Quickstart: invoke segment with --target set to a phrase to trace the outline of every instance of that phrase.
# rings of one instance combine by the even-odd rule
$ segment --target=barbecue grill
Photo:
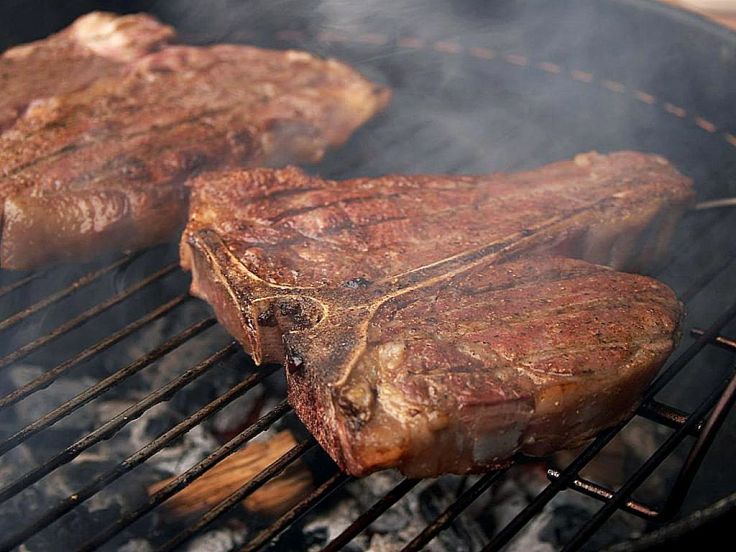
[[[308,546],[298,539],[304,522],[338,501],[351,483],[300,427],[284,398],[279,367],[256,368],[201,303],[187,295],[188,276],[178,269],[176,246],[170,245],[79,266],[63,266],[36,273],[0,273],[0,503],[11,504],[19,516],[0,536],[0,549],[89,549],[121,547],[134,534],[146,534],[159,550],[175,550],[206,530],[238,522],[241,502],[296,461],[303,460],[318,474],[315,487],[283,516],[258,521],[238,550]],[[389,84],[395,91],[393,106],[312,171],[337,178],[398,172],[484,172],[532,167],[586,150],[639,149],[663,154],[695,180],[700,201],[736,196],[736,35],[692,15],[648,1],[553,2],[399,2],[391,7],[323,2],[216,2],[204,8],[196,2],[104,2],[103,9],[149,10],[178,29],[181,41],[201,44],[216,41],[246,42],[269,47],[296,47],[346,60],[373,79]],[[489,531],[483,550],[497,550],[512,542],[545,507],[565,492],[580,493],[600,503],[596,513],[574,525],[564,544],[569,551],[584,548],[612,517],[631,516],[646,520],[647,534],[617,534],[621,549],[640,548],[698,536],[697,530],[713,530],[736,510],[736,472],[729,465],[736,423],[727,416],[736,394],[734,330],[736,326],[734,211],[717,207],[690,213],[677,230],[673,258],[653,274],[672,286],[689,309],[681,345],[648,390],[634,420],[660,439],[649,455],[614,484],[603,484],[584,474],[632,424],[613,426],[565,462],[551,460],[544,465],[549,483],[502,526]],[[297,445],[226,499],[186,525],[159,515],[166,500],[270,427],[286,423],[299,437]],[[130,475],[173,446],[186,452],[186,439],[228,406],[259,391],[271,408],[253,412],[250,422],[189,466],[157,492],[147,497],[140,482],[126,486]],[[463,479],[438,514],[405,544],[404,550],[420,550],[450,530],[467,509],[504,479],[508,469]],[[0,43],[8,44],[46,36],[91,7],[83,2],[50,12],[40,24],[26,2],[1,9]],[[404,478],[323,545],[326,550],[340,550],[418,488],[421,482]],[[49,497],[42,488],[56,485],[55,474],[72,470],[78,485]],[[137,445],[124,455],[105,457],[104,447],[122,437]],[[113,508],[79,508],[100,498],[134,494]],[[668,485],[653,492],[646,481],[663,472]],[[136,434],[138,424],[159,424]]]

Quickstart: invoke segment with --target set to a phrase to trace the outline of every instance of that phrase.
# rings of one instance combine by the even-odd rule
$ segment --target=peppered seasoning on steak
[[[182,182],[194,173],[210,167],[279,165],[289,162],[306,163],[318,161],[328,147],[340,145],[361,125],[388,102],[389,90],[370,82],[346,65],[331,59],[321,59],[301,51],[276,51],[237,45],[217,45],[208,47],[169,46],[132,62],[124,74],[100,79],[83,90],[36,101],[0,138],[0,199],[4,201],[2,236],[0,240],[0,266],[13,269],[29,268],[56,261],[85,259],[107,250],[138,248],[171,239],[186,220],[186,190]]]
[[[606,156],[593,153],[518,174],[483,176],[396,176],[335,182],[308,176],[296,169],[225,171],[201,175],[193,181],[189,222],[182,238],[182,266],[192,270],[192,293],[211,303],[220,321],[258,362],[285,362],[290,401],[305,425],[344,470],[358,476],[395,466],[411,477],[477,471],[505,465],[516,451],[538,455],[579,444],[632,412],[643,390],[674,347],[683,308],[671,290],[650,277],[621,273],[585,261],[607,262],[620,268],[661,256],[675,220],[693,198],[691,182],[659,156],[622,151]],[[584,261],[549,255],[576,255]]]
[[[118,74],[124,70],[127,64],[163,46],[174,34],[173,29],[144,14],[120,15],[101,12],[92,12],[81,17],[62,31],[44,39],[12,48],[0,55],[0,131],[9,126],[34,100],[79,89],[100,78]]]

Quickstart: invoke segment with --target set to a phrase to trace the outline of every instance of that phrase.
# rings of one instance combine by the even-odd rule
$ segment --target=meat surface
[[[45,39],[12,48],[0,55],[0,131],[9,126],[26,108],[34,100],[77,90],[100,78],[121,73],[129,63],[163,46],[175,35],[173,29],[144,14],[122,15],[100,12],[93,12],[79,18],[64,30]]]
[[[411,477],[479,471],[505,465],[516,451],[537,456],[576,445],[627,416],[675,344],[682,307],[670,288],[650,278],[617,272],[585,261],[627,266],[659,258],[677,217],[694,197],[690,182],[661,157],[622,151],[606,156],[593,153],[518,174],[483,176],[393,176],[337,182],[310,177],[296,169],[229,171],[206,174],[194,179],[189,221],[181,241],[182,266],[192,270],[192,293],[211,303],[219,320],[258,362],[285,362],[290,401],[305,425],[344,470],[360,476],[380,468],[396,467]]]
[[[388,89],[374,84],[343,63],[297,51],[275,51],[236,45],[217,45],[209,47],[169,46],[131,62],[123,74],[99,79],[84,89],[35,101],[0,137],[0,199],[4,203],[2,235],[0,239],[0,267],[22,270],[57,261],[91,258],[103,251],[139,248],[171,239],[185,222],[187,193],[182,183],[193,174],[204,169],[223,166],[273,166],[288,162],[309,163],[319,160],[328,147],[340,145],[361,125],[389,101]]]

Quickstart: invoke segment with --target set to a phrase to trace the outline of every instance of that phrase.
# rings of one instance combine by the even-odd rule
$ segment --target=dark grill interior
[[[175,246],[164,246],[145,252],[76,267],[58,267],[37,274],[0,274],[0,482],[0,509],[16,513],[3,517],[0,550],[11,549],[27,541],[28,550],[114,548],[135,534],[145,534],[159,550],[174,550],[205,530],[238,522],[240,502],[300,458],[320,473],[316,486],[282,517],[254,521],[245,543],[232,543],[232,549],[289,548],[297,542],[304,523],[342,500],[344,488],[352,484],[299,426],[284,397],[280,367],[256,368],[213,319],[207,307],[187,295],[188,276],[179,271]],[[331,153],[317,171],[337,178],[404,171],[478,172],[529,167],[591,149],[633,148],[663,153],[696,181],[700,200],[733,195],[736,171],[736,126],[718,106],[729,98],[691,98],[662,82],[662,91],[647,87],[616,66],[595,67],[553,51],[543,58],[517,45],[535,31],[535,18],[518,38],[498,26],[494,44],[469,22],[467,34],[452,29],[432,40],[400,32],[339,34],[324,26],[296,28],[265,9],[255,12],[256,29],[215,30],[185,10],[177,23],[186,42],[229,40],[281,47],[296,46],[342,58],[393,87],[397,95],[389,112],[358,133],[345,149]],[[644,519],[650,528],[708,505],[736,490],[732,470],[717,470],[728,462],[734,420],[725,421],[736,391],[733,332],[736,313],[732,284],[736,270],[732,210],[716,209],[689,214],[679,229],[672,261],[654,275],[671,285],[688,307],[682,343],[648,391],[632,425],[612,427],[576,455],[544,464],[549,483],[507,521],[490,531],[483,550],[497,550],[513,540],[543,508],[569,489],[601,502],[595,515],[575,523],[564,542],[569,550],[584,548],[613,517],[632,516]],[[227,456],[272,426],[296,428],[299,444],[225,500],[185,525],[160,514],[162,503]],[[150,497],[144,493],[150,458],[174,449],[183,455],[200,430],[243,396],[250,405],[265,401],[266,410],[253,409],[249,424],[209,445],[203,459],[181,461],[189,467]],[[508,476],[505,470],[458,480],[457,490],[403,550],[419,550],[448,532],[473,504]],[[658,438],[654,446],[610,488],[585,475],[587,467],[602,463],[608,446],[638,424]],[[399,482],[353,520],[325,549],[340,550],[423,483],[408,479]],[[619,3],[610,2],[613,28],[623,9]],[[648,484],[653,473],[668,483],[665,490]],[[177,11],[157,4],[158,15],[165,20]],[[233,9],[228,16],[245,21],[250,14]],[[111,508],[107,507],[116,495],[126,499]],[[532,462],[521,458],[515,471]],[[617,541],[636,536],[620,532]]]

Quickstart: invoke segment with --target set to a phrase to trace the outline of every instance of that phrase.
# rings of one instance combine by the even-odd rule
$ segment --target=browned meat
[[[127,64],[159,48],[173,36],[173,30],[147,15],[139,14],[122,16],[101,12],[94,12],[81,17],[64,30],[45,39],[12,48],[0,55],[0,131],[10,125],[33,100],[80,89],[99,78],[117,74],[124,70]]]
[[[691,182],[658,156],[626,152],[604,156],[593,153],[524,173],[483,177],[414,176],[332,182],[306,176],[296,169],[236,171],[203,175],[194,181],[190,219],[182,239],[182,264],[193,271],[192,293],[211,303],[219,319],[257,361],[286,362],[290,401],[305,424],[343,469],[358,476],[380,468],[397,467],[412,477],[483,470],[502,465],[517,451],[538,455],[580,443],[627,415],[674,345],[682,306],[669,288],[647,277],[621,273],[577,260],[540,256],[550,252],[578,254],[586,259],[623,265],[647,255],[659,256],[676,217],[692,198]]]
[[[187,213],[183,181],[194,172],[218,166],[278,165],[287,162],[313,162],[320,159],[327,147],[342,144],[352,132],[386,104],[389,91],[368,81],[347,65],[296,51],[271,51],[247,46],[221,45],[209,47],[169,46],[131,63],[124,75],[100,79],[84,90],[37,101],[0,137],[0,199],[4,201],[4,216],[0,249],[0,266],[13,269],[28,268],[59,260],[89,258],[103,251],[141,247],[171,238],[183,223]]]

